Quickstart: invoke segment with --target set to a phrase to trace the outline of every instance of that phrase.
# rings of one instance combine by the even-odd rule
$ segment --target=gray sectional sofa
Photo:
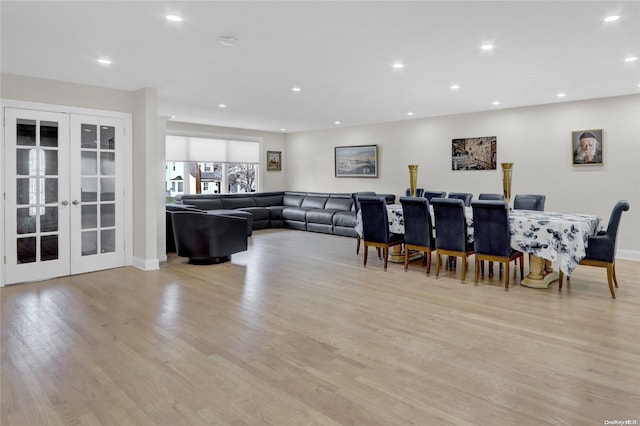
[[[171,211],[188,210],[202,211],[212,214],[239,216],[247,219],[248,235],[254,230],[261,229],[282,227],[344,236],[355,237],[356,209],[355,199],[359,193],[319,193],[287,191],[275,192],[231,194],[204,194],[178,195],[173,204],[167,204],[168,228],[170,224],[170,215]],[[389,202],[395,202],[395,194],[383,194]],[[167,236],[174,234],[172,230],[167,229]],[[171,242],[167,241],[168,248]]]

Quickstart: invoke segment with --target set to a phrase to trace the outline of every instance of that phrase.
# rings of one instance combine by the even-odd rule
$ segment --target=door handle
[[[77,205],[81,203],[77,200],[73,200],[72,203],[73,205]]]
[[[69,204],[67,200],[63,200],[63,201],[59,203],[63,206],[67,206]]]

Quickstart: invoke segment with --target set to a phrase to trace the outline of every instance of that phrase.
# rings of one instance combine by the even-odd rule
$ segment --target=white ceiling
[[[625,62],[625,57],[640,56],[640,1],[496,1],[401,2],[397,1],[312,2],[116,1],[105,2],[89,1],[1,1],[1,72],[122,89],[158,88],[159,113],[181,121],[274,131],[296,131],[331,128],[338,119],[342,126],[640,93],[640,61]],[[217,41],[222,34],[237,37],[237,47],[225,47]],[[171,23],[164,19],[170,13],[185,17],[182,23]],[[496,46],[492,52],[482,52],[480,45],[491,42]],[[95,61],[103,55],[114,63],[103,67]],[[617,22],[603,23],[604,17],[615,14],[621,17]],[[402,71],[391,68],[395,60],[406,64]],[[567,93],[564,99],[556,98],[559,91]],[[461,86],[456,92],[449,88],[455,83]],[[291,90],[295,85],[302,89],[298,94]],[[491,105],[494,100],[502,102],[498,107]]]

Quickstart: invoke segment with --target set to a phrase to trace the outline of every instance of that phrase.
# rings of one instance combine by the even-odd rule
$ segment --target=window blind
[[[166,161],[195,162],[259,163],[260,153],[260,146],[258,142],[194,137],[166,135]]]

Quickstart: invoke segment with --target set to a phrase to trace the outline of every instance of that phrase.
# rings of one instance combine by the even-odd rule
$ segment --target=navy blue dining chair
[[[505,263],[505,291],[508,291],[510,275],[510,262],[520,258],[520,280],[524,278],[524,270],[523,253],[512,249],[510,245],[511,238],[509,220],[509,206],[503,201],[491,200],[472,201],[474,233],[475,274],[474,283],[478,283],[480,268],[480,262],[485,261]]]
[[[430,201],[434,198],[445,198],[446,196],[446,192],[442,191],[425,191],[423,195],[423,197]]]
[[[478,195],[478,200],[493,200],[504,201],[504,196],[503,194],[493,193],[482,193]]]
[[[363,233],[362,239],[364,243],[364,253],[363,266],[366,267],[368,255],[368,246],[375,247],[383,251],[384,270],[387,270],[388,255],[389,247],[403,243],[403,234],[390,233],[386,201],[384,196],[359,196],[360,207]]]
[[[436,278],[439,274],[441,265],[441,255],[445,255],[462,258],[462,269],[461,282],[464,283],[466,276],[468,257],[473,254],[473,244],[467,241],[467,224],[465,216],[465,206],[463,201],[459,199],[445,198],[433,198],[430,203],[433,205],[436,236]]]
[[[422,197],[424,192],[424,188],[416,188],[416,197]],[[411,195],[411,189],[409,188],[408,187],[405,191],[405,195],[406,197],[410,197]]]
[[[374,196],[377,194],[374,192],[355,192],[357,193],[352,193],[352,197],[354,208],[355,213],[357,214],[360,210],[360,203],[358,197],[361,196]],[[361,239],[360,235],[356,234],[356,253],[358,256],[360,249],[361,243]]]
[[[471,205],[471,201],[473,197],[473,194],[469,193],[460,193],[450,192],[447,198],[452,199],[458,199],[463,201],[464,205],[464,206],[468,207]]]
[[[614,284],[617,289],[618,285],[615,269],[615,260],[617,237],[618,230],[621,217],[623,211],[628,211],[630,206],[627,200],[621,200],[617,202],[612,211],[607,228],[605,232],[589,238],[586,250],[586,256],[580,261],[580,265],[603,267],[607,269],[607,276],[610,292],[613,299],[616,299]],[[559,277],[559,290],[561,290],[563,281],[564,273],[560,270]],[[566,280],[569,281],[569,275]]]
[[[420,251],[424,253],[423,264],[426,263],[426,275],[430,276],[431,259],[431,254],[436,248],[431,217],[429,210],[429,202],[426,198],[408,197],[401,197],[400,201],[403,211],[405,252],[404,267],[406,272],[408,268],[410,250]]]
[[[545,206],[546,196],[544,195],[530,194],[516,194],[514,200],[514,209],[522,210],[543,211]]]

